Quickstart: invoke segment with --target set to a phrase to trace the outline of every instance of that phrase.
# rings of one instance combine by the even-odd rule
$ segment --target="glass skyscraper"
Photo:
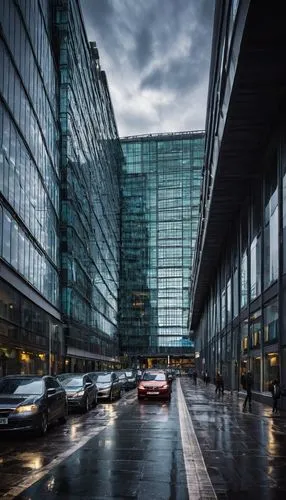
[[[56,91],[57,87],[57,73],[50,41],[49,15],[48,2],[2,0],[0,4],[0,104],[0,356],[0,375],[9,368],[15,371],[34,371],[46,369],[49,330],[60,322],[59,273],[59,222],[60,210],[59,201],[60,183],[59,160],[59,133]],[[57,344],[61,339],[57,331]],[[57,345],[58,353],[61,347]]]
[[[5,372],[46,373],[50,364],[53,371],[93,368],[96,362],[109,362],[118,354],[117,315],[119,268],[119,168],[122,155],[105,73],[101,69],[95,43],[88,43],[78,0],[0,0],[0,279],[0,376]]]
[[[121,139],[124,156],[124,163],[121,180],[122,194],[122,221],[121,244],[122,261],[121,266],[119,331],[122,351],[125,355],[148,357],[163,354],[185,354],[193,351],[188,336],[189,294],[192,265],[198,226],[204,145],[204,133],[200,131],[128,137]]]
[[[95,360],[102,358],[110,361],[118,354],[117,315],[119,277],[119,209],[120,205],[119,188],[119,168],[122,155],[105,73],[100,66],[98,52],[95,42],[88,44],[78,1],[56,2],[56,31],[58,38],[60,78],[59,94],[60,104],[60,120],[62,133],[61,148],[61,193],[62,197],[61,218],[62,308],[69,369],[95,367]],[[89,359],[94,359],[94,363],[89,363]]]

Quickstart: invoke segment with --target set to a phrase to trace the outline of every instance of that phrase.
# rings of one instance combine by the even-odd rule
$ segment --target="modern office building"
[[[189,361],[193,351],[192,345],[189,339],[188,326],[190,281],[198,224],[201,188],[204,144],[204,133],[200,131],[127,137],[121,139],[124,157],[121,180],[122,196],[121,254],[120,305],[119,323],[120,345],[122,354],[134,364],[149,366],[169,363],[171,358],[180,363],[185,358]]]
[[[283,56],[286,46],[281,2],[270,13],[268,3],[249,1],[216,1],[208,102],[202,212],[195,258],[191,308],[191,328],[194,332],[198,370],[208,369],[213,378],[217,370],[223,373],[226,387],[239,390],[241,376],[247,369],[253,372],[256,397],[269,396],[269,382],[275,378],[286,384],[286,230],[286,136],[285,132],[286,72]]]
[[[56,17],[55,30],[60,79],[59,91],[61,134],[60,166],[61,170],[61,258],[62,310],[67,352],[66,369],[70,370],[102,368],[106,362],[115,361],[118,354],[117,312],[119,279],[120,198],[119,179],[121,159],[122,155],[105,73],[101,70],[96,43],[88,43],[78,1],[57,2],[56,3]]]
[[[78,0],[2,0],[0,4],[0,289],[0,374],[18,371],[29,373],[78,369],[98,367],[100,363],[113,362],[118,354],[117,319],[117,300],[119,272],[119,174],[121,151],[105,74],[100,67],[96,44],[88,44]]]
[[[63,345],[61,330],[57,325],[61,324],[60,307],[59,262],[60,175],[59,166],[59,134],[57,100],[57,72],[50,41],[49,16],[48,2],[2,0],[0,4],[0,228],[0,375],[10,371],[39,372],[48,370],[49,333],[54,332],[54,347],[61,356]]]

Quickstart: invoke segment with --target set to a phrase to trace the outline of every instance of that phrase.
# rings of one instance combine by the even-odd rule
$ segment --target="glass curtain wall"
[[[152,354],[174,351],[186,352],[190,347],[187,327],[189,307],[189,289],[199,215],[204,139],[203,133],[187,133],[154,135],[125,138],[121,142],[125,159],[121,182],[123,198],[122,215],[122,260],[120,318],[120,332],[122,352]]]
[[[68,326],[66,333],[68,346],[97,354],[112,356],[118,353],[117,320],[118,285],[119,279],[119,174],[121,158],[121,150],[105,74],[101,69],[96,43],[88,44],[78,3],[74,0],[64,2],[56,1],[56,22],[59,52],[60,80],[60,118],[62,131],[61,152],[61,172],[62,204],[61,218],[62,270],[62,303],[65,322]]]
[[[0,35],[0,58],[1,64],[0,81],[0,191],[3,197],[0,206],[0,257],[55,306],[59,307],[59,278],[58,274],[59,260],[59,232],[58,228],[59,212],[59,156],[58,143],[59,133],[57,123],[56,92],[57,85],[56,70],[50,41],[49,24],[49,1],[41,1],[41,9],[38,0],[20,1],[2,0],[0,4],[0,20],[2,29]]]
[[[278,155],[273,155],[266,162],[265,169],[260,181],[254,181],[250,194],[243,204],[243,208],[234,225],[235,229],[230,231],[222,259],[217,272],[216,287],[212,288],[211,297],[207,302],[208,318],[215,318],[208,326],[217,334],[215,347],[210,341],[207,346],[198,332],[199,338],[205,358],[211,359],[211,352],[216,352],[215,364],[210,368],[214,371],[220,368],[227,376],[226,387],[236,388],[240,387],[240,376],[250,368],[254,378],[254,391],[268,392],[269,384],[273,378],[280,378],[281,371],[280,362],[279,341],[283,345],[285,338],[284,332],[279,331],[284,319],[283,295],[279,297],[278,279],[281,268],[281,281],[284,283],[284,261],[279,260],[285,255],[285,239],[281,238],[282,249],[279,253],[279,225],[281,225],[281,234],[284,235],[285,203],[285,177],[283,169],[279,180],[279,161],[285,162],[285,146],[277,144],[277,149],[281,147],[282,159],[278,160]],[[281,200],[284,207],[279,207],[279,185],[281,190]],[[228,346],[232,343],[232,358],[230,361]],[[279,300],[283,318],[279,321]],[[229,304],[232,299],[233,310],[229,310]],[[226,332],[230,331],[231,337],[229,342]],[[229,361],[233,369],[229,374]],[[200,320],[203,325],[204,317]],[[228,272],[225,276],[225,268]],[[238,344],[238,352],[235,350]],[[228,366],[223,366],[227,362]]]

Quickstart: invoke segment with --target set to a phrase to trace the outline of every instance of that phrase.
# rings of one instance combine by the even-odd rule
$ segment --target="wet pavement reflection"
[[[228,392],[223,396],[215,395],[213,384],[206,388],[200,381],[196,387],[188,378],[182,378],[181,383],[196,435],[215,491],[219,499],[280,499],[285,499],[286,493],[286,415],[282,413],[279,417],[273,417],[271,407],[253,401],[251,412],[242,412],[243,400]]]
[[[191,419],[192,433],[182,433],[190,441],[197,438],[206,468],[218,500],[230,499],[284,500],[286,493],[286,414],[272,418],[271,408],[253,401],[252,412],[242,412],[243,400],[226,392],[224,396],[216,396],[212,385],[206,387],[199,381],[195,387],[187,377],[180,377],[174,385],[171,403],[160,401],[137,401],[135,390],[128,393],[119,402],[102,404],[86,415],[74,414],[69,417],[67,424],[52,428],[44,438],[1,436],[0,449],[0,496],[7,499],[16,498],[24,500],[67,499],[113,499],[164,500],[209,499],[209,492],[201,464],[197,476],[202,482],[196,493],[191,493],[187,460],[196,462],[198,455],[184,456],[186,446],[182,446],[179,415],[181,387]]]
[[[68,425],[69,432],[66,441],[80,440],[80,433],[83,437],[89,427],[104,424],[99,433],[69,456],[54,466],[32,486],[15,496],[17,489],[9,490],[10,498],[31,499],[60,498],[64,499],[115,498],[157,499],[178,498],[184,500],[189,498],[187,489],[178,418],[178,412],[175,393],[170,404],[163,401],[147,401],[137,402],[135,390],[132,395],[118,403],[101,405],[98,412],[93,411],[88,416],[73,416]],[[56,428],[51,430],[47,438],[42,441],[39,447],[40,452],[46,456],[48,446],[52,454],[51,440],[53,440],[54,454],[56,448],[60,430]],[[24,467],[24,460],[17,467]],[[29,446],[33,446],[30,441],[26,441]],[[12,450],[8,452],[10,458]]]

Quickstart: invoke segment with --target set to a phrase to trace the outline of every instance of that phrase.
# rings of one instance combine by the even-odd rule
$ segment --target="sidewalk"
[[[242,412],[243,400],[237,393],[233,394],[226,390],[224,395],[215,395],[215,386],[211,384],[206,387],[202,380],[197,380],[197,386],[193,385],[193,381],[187,377],[181,377],[180,382],[198,441],[204,458],[205,463],[218,499],[254,499],[284,499],[286,495],[286,411],[281,412],[281,416],[272,416],[272,407],[256,401],[252,401],[252,411]]]

